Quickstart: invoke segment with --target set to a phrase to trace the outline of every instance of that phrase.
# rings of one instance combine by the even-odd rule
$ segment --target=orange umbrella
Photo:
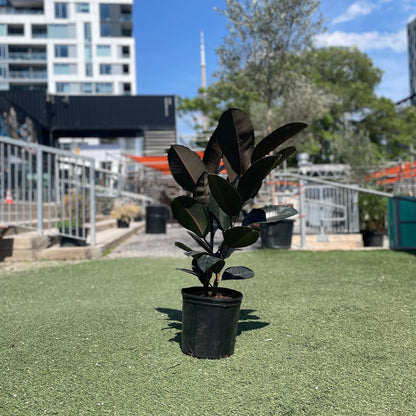
[[[155,169],[165,174],[169,175],[171,174],[168,162],[167,155],[159,156],[140,156],[126,155],[131,159],[148,167]],[[194,153],[197,153],[202,159],[203,155],[203,151],[198,151]]]

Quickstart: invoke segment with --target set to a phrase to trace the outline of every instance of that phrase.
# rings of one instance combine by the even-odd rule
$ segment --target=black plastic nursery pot
[[[368,231],[367,230],[362,232],[363,243],[364,247],[383,247],[384,237],[385,233],[384,232]]]
[[[128,222],[130,221],[126,221],[118,219],[117,220],[117,228],[129,228],[130,223]]]
[[[291,248],[292,238],[293,232],[294,220],[279,220],[281,221],[266,223],[262,223],[260,228],[260,232],[262,244],[263,248],[290,249]]]
[[[204,292],[202,287],[191,287],[182,289],[183,306],[182,313],[182,350],[185,354],[199,358],[218,359],[231,356],[234,352],[240,309],[241,302],[243,297],[241,293],[233,289],[219,288],[218,293],[222,296],[218,298],[214,298],[203,296]]]
[[[87,238],[88,233],[88,229],[79,228],[65,228],[64,230],[65,234],[67,234],[75,236],[79,236],[82,238],[79,238],[67,236],[60,236],[59,238],[59,242],[61,247],[71,247],[86,246],[87,244],[86,240]],[[85,238],[81,237],[85,234]]]

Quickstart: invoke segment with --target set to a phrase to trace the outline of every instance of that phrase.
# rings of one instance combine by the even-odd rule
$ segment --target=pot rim
[[[218,288],[218,293],[231,297],[229,298],[214,298],[210,297],[202,296],[204,290],[202,286],[193,286],[191,287],[182,288],[181,292],[183,299],[186,299],[192,302],[195,302],[207,304],[221,304],[221,306],[234,304],[236,303],[240,303],[243,297],[242,293],[234,289],[227,288],[221,287]]]

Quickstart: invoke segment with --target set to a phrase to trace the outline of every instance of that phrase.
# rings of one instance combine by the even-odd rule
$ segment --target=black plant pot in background
[[[203,287],[191,287],[182,289],[183,304],[182,317],[182,351],[186,354],[200,358],[216,359],[228,357],[233,355],[236,337],[241,303],[243,295],[239,292],[231,289],[223,288],[217,290],[224,298],[214,298],[203,296]]]
[[[85,229],[85,239],[82,238],[83,235],[83,228],[65,228],[64,230],[65,234],[67,234],[75,236],[80,236],[81,238],[77,238],[66,236],[59,236],[59,242],[61,247],[72,247],[85,246],[87,245],[86,238],[87,240],[88,230],[89,229]]]
[[[262,244],[263,248],[291,249],[293,230],[294,220],[282,220],[276,222],[266,223],[262,223],[260,227],[260,232]]]
[[[381,232],[371,231],[366,230],[362,232],[363,243],[364,247],[383,247],[384,238],[385,232]]]
[[[128,221],[124,221],[119,219],[117,219],[117,227],[120,228],[129,228],[129,223]]]

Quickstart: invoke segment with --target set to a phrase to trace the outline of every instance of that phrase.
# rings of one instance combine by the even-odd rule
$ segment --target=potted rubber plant
[[[116,203],[110,213],[111,216],[117,220],[117,228],[129,228],[130,222],[135,217],[140,213],[141,207],[134,204],[122,204]]]
[[[264,178],[297,150],[292,146],[279,150],[281,145],[305,127],[305,123],[290,123],[279,128],[255,145],[254,131],[249,116],[241,110],[232,108],[223,113],[214,132],[207,145],[202,159],[190,149],[181,145],[172,145],[168,152],[169,167],[175,180],[189,194],[179,196],[171,201],[172,212],[178,223],[186,229],[195,243],[195,248],[180,242],[174,243],[190,258],[191,268],[182,270],[197,277],[201,285],[182,289],[183,308],[182,313],[182,351],[186,354],[201,358],[221,358],[233,355],[242,296],[241,292],[218,285],[223,280],[252,278],[255,272],[244,266],[225,267],[226,260],[234,251],[255,243],[259,237],[258,224],[284,219],[298,213],[293,207],[281,205],[249,209],[251,202],[259,190]]]
[[[386,233],[387,202],[387,198],[372,194],[365,194],[361,193],[359,196],[359,209],[360,227],[364,247],[382,247]]]

